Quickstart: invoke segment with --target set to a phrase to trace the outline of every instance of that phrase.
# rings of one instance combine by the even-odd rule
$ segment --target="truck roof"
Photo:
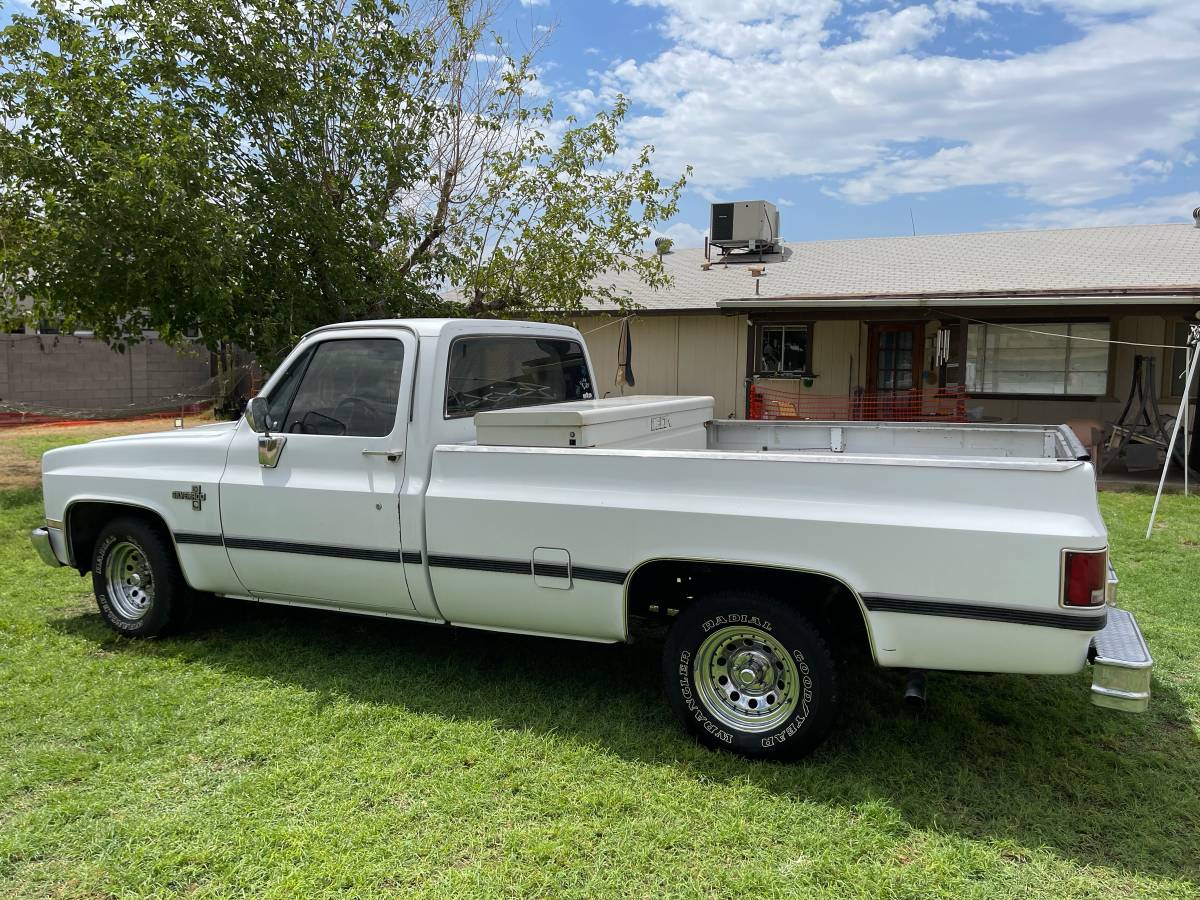
[[[305,338],[313,334],[339,330],[374,328],[403,328],[423,337],[435,337],[447,332],[458,333],[473,331],[491,333],[518,333],[535,330],[543,334],[556,333],[574,336],[575,328],[559,324],[530,322],[515,320],[453,318],[404,318],[355,321],[331,324],[319,327],[305,334]]]

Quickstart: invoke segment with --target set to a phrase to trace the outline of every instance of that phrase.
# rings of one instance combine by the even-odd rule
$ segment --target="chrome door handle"
[[[365,456],[385,456],[390,461],[395,461],[404,455],[404,449],[388,449],[384,450],[368,449],[363,449],[361,453]]]

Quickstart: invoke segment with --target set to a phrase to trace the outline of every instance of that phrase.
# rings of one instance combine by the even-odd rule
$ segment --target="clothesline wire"
[[[597,332],[613,325],[620,324],[633,318],[635,318],[635,314],[631,314],[619,319],[613,320],[605,324],[581,333],[582,337],[583,336]]]
[[[952,311],[933,308],[937,313],[956,318],[960,318],[973,323],[1002,328],[1020,332],[1071,340],[1078,340],[1096,343],[1162,349],[1187,350],[1189,345],[1178,345],[1158,344],[1095,338],[1044,331],[977,319]]]
[[[1076,340],[1094,343],[1161,349],[1179,350],[1188,349],[1188,345],[1160,344],[1088,337],[1080,335],[1073,335],[1020,327],[1003,323],[992,322],[962,315],[954,311],[932,308],[935,312],[953,318],[960,318],[972,323],[1007,329],[1014,331],[1069,340]],[[580,333],[586,336],[636,317],[632,314]]]

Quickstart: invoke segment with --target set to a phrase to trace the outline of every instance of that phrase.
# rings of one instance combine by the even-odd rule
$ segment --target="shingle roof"
[[[671,287],[653,292],[626,272],[612,280],[619,289],[627,290],[636,303],[649,310],[710,309],[723,300],[796,298],[799,306],[805,298],[977,294],[1053,292],[1092,295],[1118,291],[1160,293],[1169,288],[1200,297],[1200,229],[1184,223],[1033,231],[992,232],[824,241],[788,244],[782,255],[767,256],[757,298],[750,268],[758,258],[722,265],[715,251],[710,271],[702,271],[703,249],[682,249],[665,255],[664,264],[674,280]]]

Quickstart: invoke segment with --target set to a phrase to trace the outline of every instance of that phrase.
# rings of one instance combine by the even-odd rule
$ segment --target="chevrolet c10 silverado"
[[[1065,675],[1092,664],[1094,702],[1139,711],[1149,702],[1151,659],[1133,616],[1113,605],[1115,588],[1092,466],[1072,433],[1064,427],[925,423],[714,421],[709,397],[596,397],[596,380],[581,335],[566,326],[502,321],[417,319],[348,323],[306,334],[239,421],[101,440],[44,454],[45,523],[31,537],[44,561],[90,573],[101,614],[115,631],[131,637],[156,637],[182,625],[193,605],[213,595],[458,626],[599,642],[663,639],[662,677],[669,703],[685,727],[706,745],[761,758],[789,758],[809,752],[828,734],[839,707],[839,664],[855,647],[881,667]]]

